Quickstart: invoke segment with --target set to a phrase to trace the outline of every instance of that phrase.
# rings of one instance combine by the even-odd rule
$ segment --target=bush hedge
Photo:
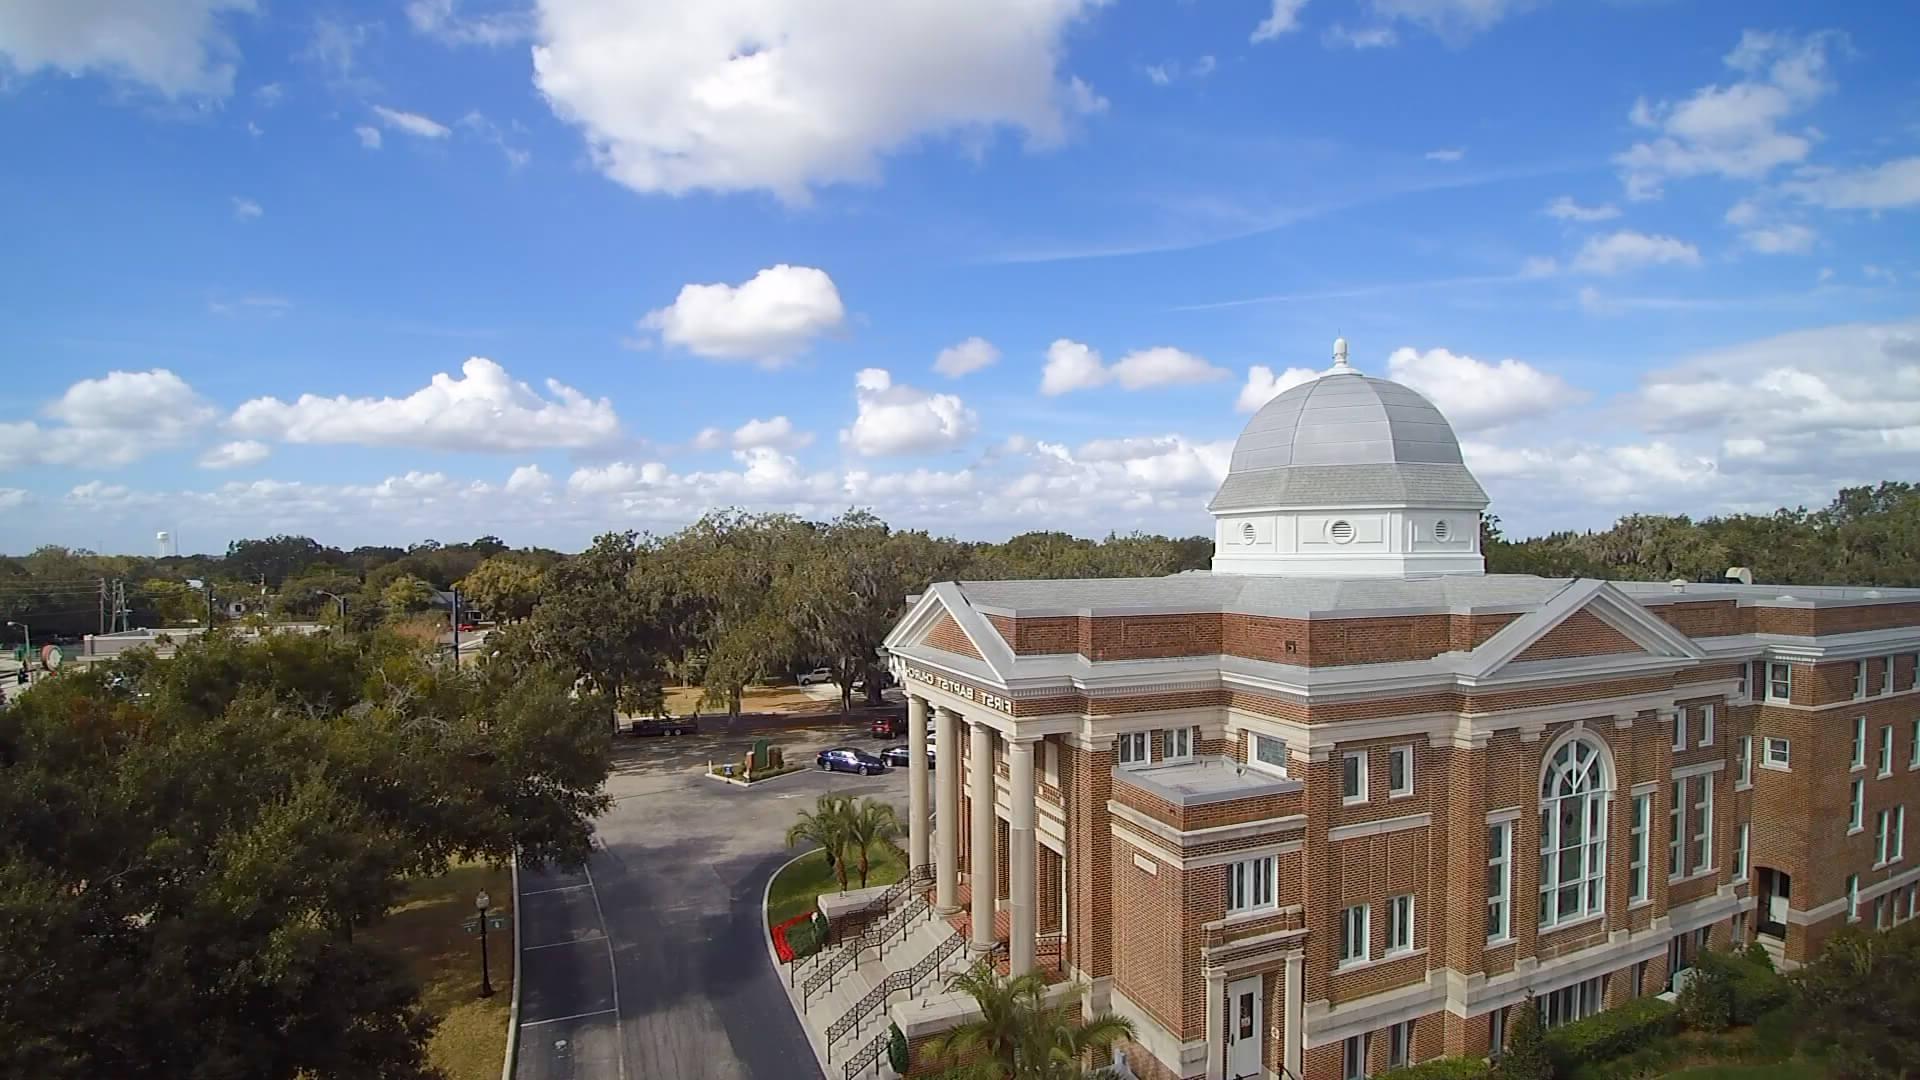
[[[1582,1020],[1560,1026],[1546,1034],[1546,1047],[1556,1073],[1565,1074],[1580,1066],[1609,1060],[1626,1054],[1648,1041],[1678,1031],[1680,1017],[1672,1003],[1650,996],[1635,999]]]
[[[1460,1057],[1442,1057],[1405,1067],[1390,1070],[1377,1074],[1373,1080],[1486,1080],[1492,1071],[1489,1063],[1484,1059]]]

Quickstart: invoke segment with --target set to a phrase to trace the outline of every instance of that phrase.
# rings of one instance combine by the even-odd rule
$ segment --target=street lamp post
[[[331,598],[336,601],[338,609],[338,621],[343,629],[345,625],[346,611],[346,602],[344,597],[338,594],[324,590],[316,590],[317,594]]]
[[[20,672],[20,681],[24,684],[27,680],[27,673],[31,663],[33,650],[32,650],[30,629],[26,623],[9,620],[6,624],[10,627],[17,627],[22,629],[25,640],[25,652]]]
[[[475,903],[478,913],[482,968],[482,985],[480,993],[481,998],[489,997],[495,992],[491,986],[487,938],[487,926],[490,898],[483,889],[475,898]]]

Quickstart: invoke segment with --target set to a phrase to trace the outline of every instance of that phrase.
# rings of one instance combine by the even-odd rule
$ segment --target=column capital
[[[1037,734],[1019,734],[1002,734],[1002,740],[1014,746],[1031,748],[1044,740],[1045,736]]]

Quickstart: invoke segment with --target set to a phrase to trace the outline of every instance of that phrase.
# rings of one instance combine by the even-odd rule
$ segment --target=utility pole
[[[460,595],[456,585],[451,587],[452,602],[450,615],[452,632],[453,663],[457,671],[460,663]],[[484,930],[483,932],[483,952],[484,950]]]
[[[107,596],[106,579],[102,576],[99,580],[99,634],[104,635],[107,631]]]

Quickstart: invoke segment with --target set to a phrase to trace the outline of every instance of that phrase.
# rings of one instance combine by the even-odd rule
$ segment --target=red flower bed
[[[791,963],[794,959],[794,952],[787,939],[787,932],[791,927],[812,918],[811,913],[804,913],[771,927],[772,941],[778,958],[781,963]]]

